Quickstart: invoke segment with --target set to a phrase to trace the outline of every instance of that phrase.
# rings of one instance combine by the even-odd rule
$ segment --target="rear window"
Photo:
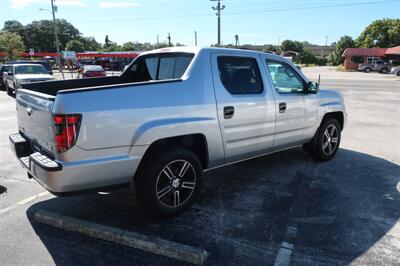
[[[185,53],[163,53],[161,54],[147,55],[140,57],[124,72],[123,76],[130,81],[134,82],[154,80],[159,80],[178,79],[182,77],[189,65],[195,54]]]
[[[100,72],[104,71],[103,67],[99,65],[87,65],[83,67],[85,68],[84,69],[87,71],[96,71]]]

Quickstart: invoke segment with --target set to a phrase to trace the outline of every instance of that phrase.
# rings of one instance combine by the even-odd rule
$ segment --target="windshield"
[[[15,69],[15,74],[48,74],[48,71],[41,65],[22,65],[20,66],[16,66]]]

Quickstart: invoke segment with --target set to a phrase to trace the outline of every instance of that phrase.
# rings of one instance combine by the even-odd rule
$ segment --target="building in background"
[[[389,48],[347,48],[344,52],[342,56],[344,59],[344,69],[353,69],[357,70],[359,64],[365,63],[369,63],[379,59],[388,60],[400,60],[400,46]]]

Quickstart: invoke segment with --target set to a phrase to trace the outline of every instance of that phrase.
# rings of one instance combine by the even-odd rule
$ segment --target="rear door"
[[[17,104],[17,114],[19,131],[31,140],[35,150],[40,151],[46,150],[49,153],[54,154],[54,131],[52,113],[52,108],[55,96],[47,96],[43,94],[40,94],[26,90],[19,90],[16,98]]]
[[[275,128],[275,110],[273,97],[266,82],[264,84],[265,76],[260,70],[261,62],[259,57],[251,53],[247,56],[238,56],[234,54],[214,53],[211,57],[214,87],[217,104],[217,110],[224,146],[226,163],[235,161],[264,153],[272,147]]]

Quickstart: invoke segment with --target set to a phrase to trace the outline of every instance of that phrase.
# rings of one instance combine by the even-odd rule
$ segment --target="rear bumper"
[[[38,152],[33,151],[30,141],[17,133],[9,136],[11,148],[14,151],[22,166],[27,169],[30,175],[49,191],[57,195],[72,194],[89,191],[102,190],[106,187],[131,183],[134,174],[140,162],[141,157],[137,156],[122,155],[75,162],[68,162],[52,159],[45,155]]]

